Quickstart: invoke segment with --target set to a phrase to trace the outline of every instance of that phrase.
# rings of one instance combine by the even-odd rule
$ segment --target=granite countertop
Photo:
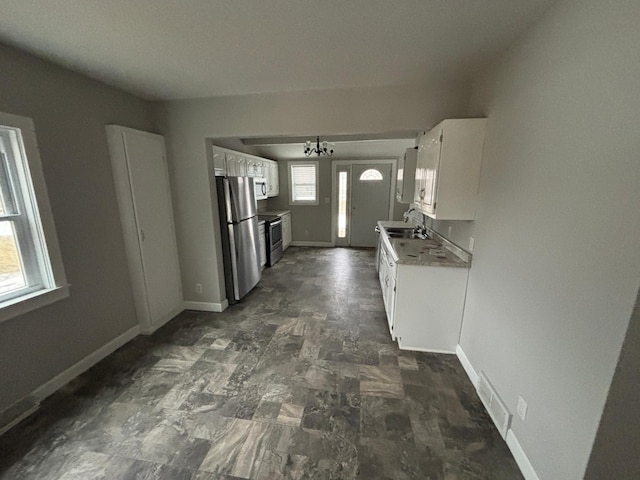
[[[401,221],[379,221],[378,225],[382,230],[381,234],[382,238],[390,248],[395,261],[399,264],[426,266],[436,266],[470,268],[471,255],[458,247],[434,231],[428,230],[430,239],[422,239],[391,238],[387,234],[385,228],[403,228],[412,227],[411,223],[407,224]]]
[[[290,213],[290,210],[277,210],[275,211],[270,211],[258,212],[258,215],[268,215],[281,216],[287,213]]]

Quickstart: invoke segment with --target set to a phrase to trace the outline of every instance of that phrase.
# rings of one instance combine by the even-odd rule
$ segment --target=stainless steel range
[[[267,266],[270,267],[279,261],[283,254],[282,239],[282,220],[279,216],[273,215],[259,215],[259,219],[265,221],[265,227],[267,258]]]

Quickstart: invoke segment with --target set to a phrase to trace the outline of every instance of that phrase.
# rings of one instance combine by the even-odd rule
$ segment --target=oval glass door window
[[[383,180],[383,176],[381,172],[379,170],[375,169],[367,169],[360,175],[359,180],[360,181],[381,181]]]

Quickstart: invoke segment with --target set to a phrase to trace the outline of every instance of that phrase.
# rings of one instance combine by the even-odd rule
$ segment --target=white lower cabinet
[[[400,349],[407,350],[454,353],[458,343],[467,281],[468,269],[464,268],[399,264],[394,259],[386,242],[381,240],[379,267],[379,275],[390,332],[393,338],[397,340]]]
[[[289,211],[281,215],[282,221],[282,242],[283,250],[286,250],[292,242],[291,219],[291,215]]]

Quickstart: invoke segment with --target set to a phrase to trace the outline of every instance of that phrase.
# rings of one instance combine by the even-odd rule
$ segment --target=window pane
[[[292,198],[294,202],[298,201],[307,202],[316,202],[316,166],[313,164],[303,164],[301,165],[291,165]]]
[[[338,182],[339,182],[338,189],[338,238],[346,238],[346,221],[347,199],[347,172],[340,172]]]
[[[16,213],[15,202],[13,198],[11,181],[9,173],[9,167],[7,157],[3,151],[0,152],[0,215],[12,214]],[[0,136],[0,150],[5,150],[5,135]]]
[[[26,286],[20,255],[16,243],[15,233],[12,222],[8,221],[0,221],[0,295]]]
[[[361,174],[359,178],[360,181],[379,181],[383,180],[383,176],[379,170],[375,169],[368,169]]]

